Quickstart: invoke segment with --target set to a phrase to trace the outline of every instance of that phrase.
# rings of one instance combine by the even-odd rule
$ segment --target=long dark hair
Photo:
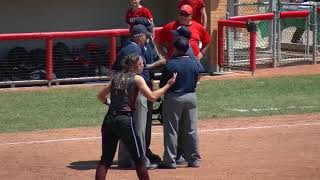
[[[137,54],[129,54],[127,57],[126,55],[122,61],[124,63],[122,64],[123,70],[120,72],[115,74],[115,75],[112,81],[112,88],[117,91],[114,92],[122,91],[126,91],[125,92],[127,95],[128,81],[129,77],[133,74],[135,74],[135,67],[140,58],[141,57]]]

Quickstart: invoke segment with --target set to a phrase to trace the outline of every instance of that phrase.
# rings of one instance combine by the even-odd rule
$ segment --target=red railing
[[[224,26],[229,27],[244,28],[248,28],[248,23],[243,21],[227,20],[222,20],[218,21],[218,61],[217,61],[219,66],[222,67],[224,66]],[[252,75],[253,74],[256,68],[256,31],[254,30],[255,31],[250,31],[250,65],[249,69],[252,71]]]
[[[121,36],[128,36],[129,34],[129,30],[127,29],[111,29],[109,30],[86,31],[61,32],[50,32],[28,33],[22,33],[4,34],[0,34],[0,41],[3,40],[45,40],[46,42],[46,80],[50,81],[52,80],[53,68],[53,40],[55,39],[72,38],[89,38],[102,37],[111,38],[110,45],[110,52],[109,59],[110,57],[109,67],[110,69],[116,58],[116,37]]]
[[[218,21],[218,54],[217,56],[218,60],[216,61],[218,66],[223,67],[224,63],[224,26],[229,27],[246,28],[247,26],[246,22],[250,20],[250,21],[267,20],[272,20],[274,17],[274,13],[267,13],[263,14],[252,15],[242,16],[237,16],[231,17],[227,20],[222,20]],[[255,32],[250,32],[250,69],[254,74],[254,72],[256,68],[256,32],[254,31]],[[280,17],[281,19],[288,18],[303,18],[309,16],[310,12],[311,11],[305,10],[303,11],[292,11],[280,12]],[[320,10],[318,7],[318,12],[320,15]]]
[[[263,14],[250,15],[242,16],[238,16],[230,17],[229,20],[240,21],[246,21],[250,20],[254,21],[265,20],[272,20],[274,17],[274,13],[267,13]],[[306,10],[302,11],[290,11],[280,12],[280,18],[300,18],[307,17],[310,13],[310,11]],[[319,12],[320,14],[320,9]]]

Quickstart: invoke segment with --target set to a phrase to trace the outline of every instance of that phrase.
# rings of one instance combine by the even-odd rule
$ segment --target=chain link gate
[[[319,47],[316,45],[320,43],[320,34],[318,30],[320,21],[319,16],[320,9],[318,3],[288,3],[277,1],[261,1],[257,3],[257,1],[251,2],[249,0],[243,3],[237,3],[233,4],[234,8],[232,13],[227,13],[226,19],[244,16],[250,17],[252,15],[265,14],[272,13],[274,16],[273,20],[264,20],[256,21],[257,25],[257,49],[256,60],[257,66],[273,66],[273,67],[291,64],[305,64],[316,63]],[[224,47],[225,51],[224,57],[225,61],[225,67],[228,69],[247,69],[249,61],[249,55],[248,51],[249,43],[249,33],[242,29],[234,28],[226,28],[225,35],[225,43]],[[228,14],[235,15],[230,17]]]

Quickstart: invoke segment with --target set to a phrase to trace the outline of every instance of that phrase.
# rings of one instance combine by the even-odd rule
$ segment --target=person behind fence
[[[302,37],[305,31],[305,27],[301,27],[297,26],[295,31],[292,37],[291,42],[294,43],[303,44],[303,39]],[[303,4],[303,3],[308,1],[303,0],[290,0],[291,3],[299,3]]]
[[[197,128],[197,108],[196,87],[200,70],[195,60],[191,59],[186,53],[189,47],[189,40],[183,37],[178,37],[174,42],[174,55],[165,66],[162,75],[160,82],[160,87],[164,87],[174,72],[178,73],[176,83],[166,92],[164,97],[163,112],[164,147],[163,162],[158,164],[158,168],[171,169],[175,169],[177,165],[176,163],[178,140],[179,137],[181,143],[180,144],[189,167],[199,167],[201,159],[199,151],[199,146]]]
[[[121,71],[122,65],[121,67],[123,57],[131,53],[135,53],[141,55],[144,61],[145,66],[143,70],[142,75],[146,82],[149,87],[152,88],[152,85],[150,77],[149,66],[152,66],[151,62],[154,61],[154,57],[153,52],[149,46],[147,42],[147,38],[150,34],[145,26],[141,24],[138,24],[133,26],[131,33],[132,38],[128,41],[127,45],[122,48],[117,55],[116,61],[112,69],[116,71]],[[152,116],[152,114],[149,110],[151,108],[146,98],[139,92],[136,102],[136,109],[134,113],[134,121],[137,121],[135,127],[138,133],[138,138],[140,138],[142,143],[143,148],[143,152],[142,154],[144,161],[145,166],[149,169],[155,169],[157,165],[155,164],[161,160],[161,158],[153,153],[150,149],[151,135],[151,123],[150,112]],[[129,168],[134,166],[131,158],[129,153],[121,140],[119,146],[118,160],[118,164],[120,168]],[[149,112],[149,118],[147,117]]]
[[[210,35],[203,26],[195,21],[191,20],[193,11],[192,12],[192,7],[188,5],[183,5],[180,9],[180,14],[177,21],[173,21],[167,24],[160,30],[156,33],[155,39],[155,43],[160,54],[168,59],[173,56],[173,45],[174,37],[171,32],[172,30],[176,30],[179,26],[187,26],[191,32],[190,42],[190,46],[192,47],[194,54],[199,60],[202,59],[208,47],[211,40],[211,36]],[[200,49],[199,45],[201,41],[201,47]],[[167,52],[164,52],[166,48]]]
[[[135,102],[139,91],[149,100],[153,102],[163,95],[175,82],[177,74],[175,72],[173,75],[162,88],[152,92],[144,80],[139,74],[141,74],[144,66],[142,57],[136,54],[132,54],[125,57],[123,61],[124,67],[122,71],[116,73],[106,87],[101,90],[97,97],[100,102],[107,103],[107,97],[110,93],[111,102],[109,106],[108,112],[105,117],[101,128],[102,138],[102,156],[96,170],[95,180],[105,180],[108,170],[112,164],[114,156],[115,155],[118,142],[120,138],[128,149],[135,164],[135,169],[140,180],[150,180],[148,171],[144,164],[142,157],[143,148],[139,139],[135,128],[137,122],[133,120],[133,114],[135,110]]]
[[[191,6],[193,9],[192,21],[193,20],[203,25],[204,28],[208,27],[207,26],[207,16],[205,4],[203,0],[180,0],[178,6],[180,9],[183,5],[187,4]]]

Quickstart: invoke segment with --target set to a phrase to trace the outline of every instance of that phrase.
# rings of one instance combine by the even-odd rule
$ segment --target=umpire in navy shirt
[[[174,42],[174,55],[166,64],[162,73],[162,78],[160,81],[160,88],[172,77],[173,73],[177,72],[177,76],[176,83],[169,89],[165,95],[165,98],[163,106],[163,116],[164,122],[163,126],[164,130],[164,149],[163,162],[159,164],[159,168],[176,169],[176,158],[177,154],[178,138],[181,143],[180,145],[183,151],[189,167],[199,167],[201,159],[199,152],[199,146],[197,128],[197,105],[196,88],[200,70],[201,70],[194,59],[185,54],[189,48],[189,39],[182,37],[178,37]]]
[[[145,26],[140,24],[133,26],[131,33],[131,38],[123,48],[119,52],[115,63],[112,69],[115,71],[120,71],[124,68],[122,66],[124,57],[130,54],[137,54],[141,56],[144,63],[144,67],[143,71],[141,75],[144,79],[149,87],[151,88],[152,84],[151,83],[150,74],[148,66],[154,61],[155,56],[154,51],[152,51],[147,42],[148,38],[150,34]],[[148,149],[148,143],[151,140],[145,138],[147,137],[151,138],[151,126],[146,127],[148,122],[150,124],[147,118],[148,112],[149,111],[147,99],[139,92],[136,100],[134,113],[133,120],[136,124],[135,129],[137,132],[138,138],[141,142],[144,152],[141,153],[145,165],[148,169],[152,169],[156,168],[156,164],[151,163],[149,158],[146,153],[152,151]],[[124,144],[120,140],[118,157],[119,163],[119,167],[124,168],[131,167],[133,164],[128,151]]]

